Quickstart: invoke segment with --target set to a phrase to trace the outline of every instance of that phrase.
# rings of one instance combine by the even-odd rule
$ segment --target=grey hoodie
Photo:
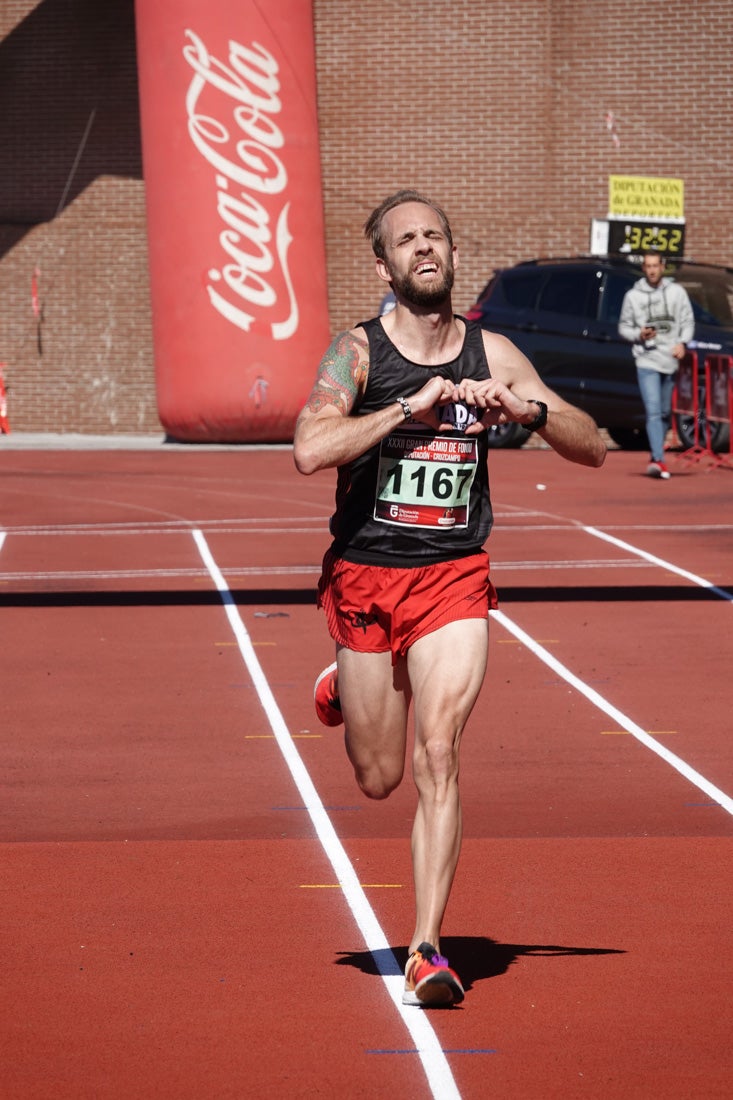
[[[665,374],[672,374],[678,369],[679,363],[671,353],[672,348],[679,343],[688,344],[694,335],[694,316],[689,297],[683,287],[665,276],[656,287],[652,287],[645,278],[640,278],[626,294],[622,306],[618,327],[619,335],[634,344],[632,350],[637,366],[654,369]],[[640,339],[640,330],[647,326],[656,326],[657,336],[644,344]]]

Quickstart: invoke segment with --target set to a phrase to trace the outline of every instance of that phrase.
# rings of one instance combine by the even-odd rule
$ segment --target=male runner
[[[607,452],[593,420],[546,388],[527,359],[509,341],[453,314],[451,295],[458,256],[446,215],[435,202],[407,189],[385,199],[364,226],[375,255],[377,276],[395,293],[395,309],[337,336],[322,359],[313,390],[295,426],[294,461],[301,474],[337,467],[336,509],[331,522],[333,541],[324,559],[318,597],[336,646],[336,662],[316,682],[316,707],[325,724],[345,723],[345,746],[361,790],[372,799],[385,799],[402,780],[406,756],[408,708],[414,711],[413,777],[418,791],[412,845],[416,918],[405,975],[404,1003],[428,1005],[458,1003],[464,994],[459,977],[440,954],[440,932],[461,846],[461,813],[458,784],[460,739],[486,674],[489,607],[496,604],[484,544],[493,523],[488,481],[486,427],[514,420],[537,433],[564,458],[593,467],[601,466]]]

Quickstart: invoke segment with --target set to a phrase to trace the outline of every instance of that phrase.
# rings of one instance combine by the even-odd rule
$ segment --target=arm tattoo
[[[363,353],[369,348],[366,340],[357,338],[350,332],[343,332],[334,340],[321,361],[315,385],[306,405],[309,412],[316,413],[327,405],[332,405],[348,415],[365,383],[368,367],[368,356]]]

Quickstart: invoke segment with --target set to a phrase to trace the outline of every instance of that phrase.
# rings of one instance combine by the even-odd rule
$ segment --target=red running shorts
[[[324,557],[322,573],[318,588],[318,606],[324,609],[330,635],[340,645],[358,652],[392,652],[392,664],[405,655],[414,642],[450,622],[464,619],[487,618],[489,608],[498,607],[497,595],[489,578],[489,557],[484,551],[460,559],[413,568],[397,568],[355,564],[333,556],[329,550]]]

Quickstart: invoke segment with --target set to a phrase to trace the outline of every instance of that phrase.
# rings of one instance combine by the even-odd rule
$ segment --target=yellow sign
[[[676,220],[684,220],[684,183],[682,179],[629,176],[609,176],[609,218],[632,218]]]

